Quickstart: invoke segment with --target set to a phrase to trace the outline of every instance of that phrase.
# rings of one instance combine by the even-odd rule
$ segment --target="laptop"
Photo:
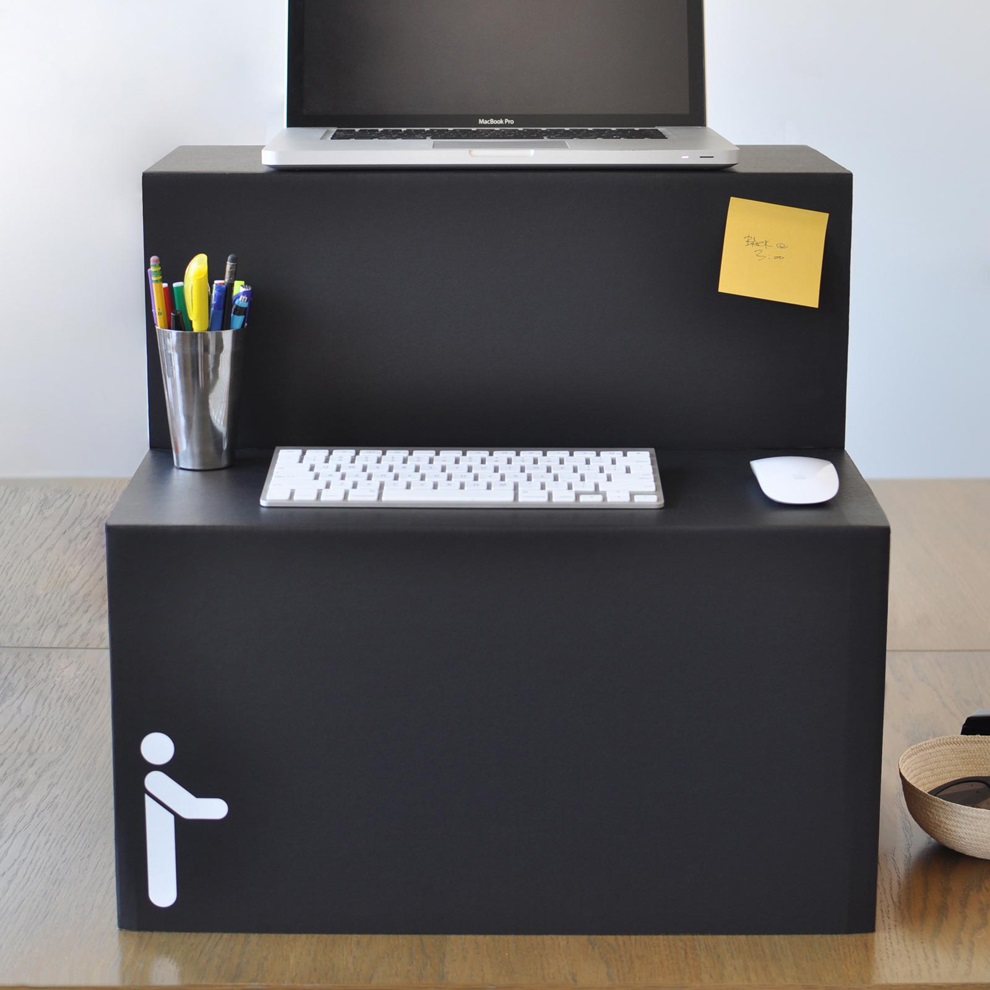
[[[703,0],[288,0],[287,126],[262,150],[262,164],[275,168],[396,167],[727,167],[738,162],[738,149],[706,126]]]

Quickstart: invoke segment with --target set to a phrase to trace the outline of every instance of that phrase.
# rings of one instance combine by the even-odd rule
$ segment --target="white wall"
[[[710,124],[738,143],[799,143],[812,145],[854,172],[854,205],[847,448],[869,477],[990,476],[990,151],[990,61],[985,50],[990,33],[990,4],[985,0],[706,0]]]
[[[144,290],[140,203],[140,172],[178,144],[263,143],[280,122],[284,71],[284,0],[241,0],[229,3],[176,0],[164,7],[125,0],[52,0],[43,4],[0,4],[0,115],[5,143],[0,167],[0,476],[130,475],[147,448],[144,367]],[[985,175],[990,169],[988,128],[990,5],[984,0],[706,0],[710,122],[737,143],[809,143],[856,173],[849,395],[848,448],[867,476],[990,476],[989,393],[990,202]]]
[[[282,113],[285,35],[283,0],[182,0],[149,4],[126,0],[52,0],[38,4],[0,0],[0,120],[4,124],[0,157],[0,476],[131,475],[148,448],[144,346],[146,285],[141,213],[141,172],[179,144],[261,144]]]

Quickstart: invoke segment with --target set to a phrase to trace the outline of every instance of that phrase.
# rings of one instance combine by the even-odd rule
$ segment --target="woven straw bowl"
[[[927,834],[950,849],[978,858],[990,859],[990,810],[962,806],[927,793],[931,789],[954,779],[969,776],[990,776],[990,736],[960,735],[934,738],[910,747],[900,756],[899,769],[905,801],[912,817]]]

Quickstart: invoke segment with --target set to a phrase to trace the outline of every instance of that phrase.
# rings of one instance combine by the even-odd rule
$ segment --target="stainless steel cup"
[[[208,470],[227,467],[233,462],[236,440],[236,431],[244,346],[245,329],[199,332],[159,329],[157,335],[174,463],[179,469]]]

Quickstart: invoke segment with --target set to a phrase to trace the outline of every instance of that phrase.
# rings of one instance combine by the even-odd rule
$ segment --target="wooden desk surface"
[[[872,935],[760,937],[467,937],[190,935],[117,931],[115,919],[109,700],[102,523],[123,482],[0,482],[0,986],[206,986],[623,987],[627,986],[818,987],[990,986],[990,864],[938,848],[908,818],[899,791],[895,759],[910,743],[955,731],[969,710],[990,705],[990,481],[875,482],[874,487],[892,522],[893,548],[877,931]]]

